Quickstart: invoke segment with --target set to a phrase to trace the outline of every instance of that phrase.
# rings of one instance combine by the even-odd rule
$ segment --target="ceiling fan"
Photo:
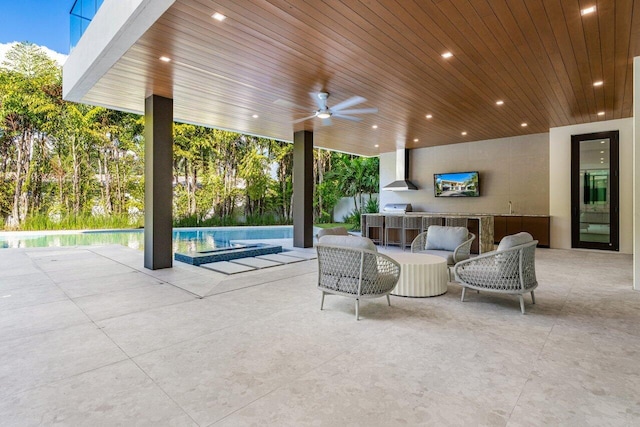
[[[361,118],[353,116],[351,114],[371,114],[379,112],[377,108],[371,108],[349,109],[348,108],[360,103],[367,102],[365,98],[359,96],[355,96],[339,103],[332,107],[327,106],[327,100],[330,94],[326,92],[321,92],[317,93],[310,93],[311,97],[316,101],[318,108],[312,115],[293,121],[293,123],[299,123],[316,117],[322,119],[323,125],[331,125],[331,117],[358,122],[362,120]]]

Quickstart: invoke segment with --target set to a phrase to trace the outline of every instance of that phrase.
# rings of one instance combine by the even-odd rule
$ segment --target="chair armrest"
[[[419,252],[425,250],[426,241],[428,230],[427,231],[420,233],[412,242],[411,247],[411,251],[412,253]]]
[[[473,241],[476,237],[474,233],[469,233],[470,238],[458,246],[454,251],[453,260],[454,258],[454,263],[464,260],[469,259],[470,255],[471,246]]]
[[[377,276],[375,282],[369,285],[370,289],[368,289],[369,293],[388,293],[394,289],[400,277],[401,267],[399,263],[395,260],[386,255],[377,253]]]
[[[478,286],[490,286],[494,283],[500,282],[501,278],[499,264],[499,260],[504,260],[504,252],[493,251],[457,262],[453,267],[453,272],[454,276],[460,283]],[[516,262],[518,257],[518,252],[512,252],[511,257],[515,256]]]

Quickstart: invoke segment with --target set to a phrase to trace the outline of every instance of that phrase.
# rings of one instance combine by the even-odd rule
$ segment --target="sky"
[[[0,44],[6,45],[10,43],[27,41],[37,45],[46,47],[56,52],[67,55],[69,51],[69,12],[75,0],[0,0]]]

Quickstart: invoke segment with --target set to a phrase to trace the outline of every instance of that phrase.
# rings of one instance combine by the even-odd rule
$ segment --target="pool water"
[[[96,245],[119,244],[136,249],[144,249],[144,234],[142,229],[131,230],[72,231],[26,232],[0,232],[0,248],[54,247]],[[293,226],[262,226],[248,227],[173,228],[173,252],[189,252],[209,250],[221,247],[227,247],[231,245],[230,241],[235,240],[284,239],[293,238]]]

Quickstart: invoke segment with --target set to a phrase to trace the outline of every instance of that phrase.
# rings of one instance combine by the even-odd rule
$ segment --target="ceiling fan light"
[[[331,117],[331,113],[327,111],[317,112],[317,117],[322,119],[326,119],[330,117]]]

